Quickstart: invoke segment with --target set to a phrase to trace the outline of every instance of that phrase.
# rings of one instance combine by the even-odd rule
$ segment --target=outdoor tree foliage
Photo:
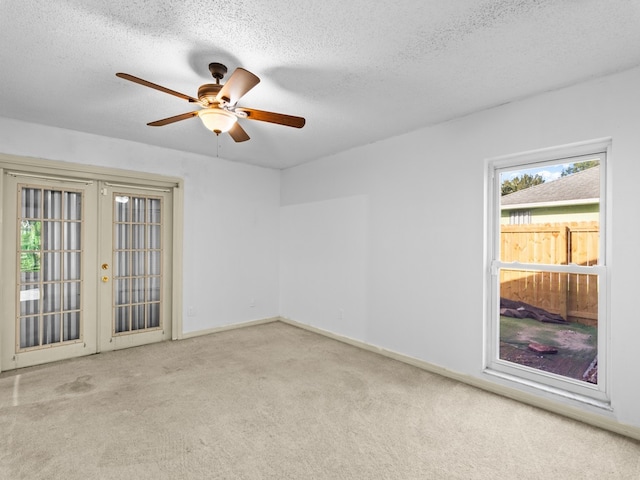
[[[42,225],[40,221],[30,222],[27,221],[22,224],[21,229],[21,272],[36,272],[40,271],[41,229]]]
[[[588,161],[578,162],[570,165],[569,167],[563,169],[561,176],[563,177],[585,170],[599,165],[599,160],[590,160]]]
[[[515,177],[509,180],[503,180],[501,187],[501,195],[505,195],[537,185],[541,184],[545,182],[544,178],[538,174],[533,175],[527,174],[523,174],[523,175]]]

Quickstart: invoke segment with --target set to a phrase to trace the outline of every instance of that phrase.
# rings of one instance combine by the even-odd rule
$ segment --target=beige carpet
[[[392,479],[640,479],[640,443],[479,390],[366,351],[278,322],[190,339],[115,352],[0,374],[0,479]]]

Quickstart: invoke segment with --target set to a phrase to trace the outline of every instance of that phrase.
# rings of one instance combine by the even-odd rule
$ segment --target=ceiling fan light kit
[[[301,128],[306,124],[305,118],[243,107],[237,107],[238,100],[261,81],[252,73],[242,68],[237,68],[224,85],[219,83],[227,72],[227,67],[219,63],[210,63],[209,68],[212,75],[216,80],[216,84],[205,84],[200,86],[198,90],[198,99],[125,73],[115,73],[118,77],[183,99],[201,106],[200,110],[185,113],[148,123],[149,126],[163,126],[193,117],[199,116],[205,127],[217,135],[228,132],[235,142],[243,142],[250,138],[238,122],[238,118],[244,118],[297,128]]]
[[[228,132],[234,125],[237,121],[238,117],[229,111],[218,108],[207,108],[198,111],[198,115],[207,130],[211,131],[217,135]]]

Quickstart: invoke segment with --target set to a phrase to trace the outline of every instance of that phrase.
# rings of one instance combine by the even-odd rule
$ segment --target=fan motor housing
[[[204,84],[199,87],[198,92],[198,97],[201,102],[211,105],[220,103],[216,98],[223,85],[219,84]]]

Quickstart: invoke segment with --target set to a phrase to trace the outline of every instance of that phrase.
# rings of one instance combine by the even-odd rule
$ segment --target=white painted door
[[[2,346],[2,370],[54,361],[96,352],[96,270],[94,260],[96,256],[96,183],[88,181],[57,180],[16,175],[4,175],[3,184],[2,275],[2,320],[0,327]]]
[[[171,339],[171,309],[172,193],[170,189],[152,188],[139,188],[102,182],[100,188],[100,217],[101,221],[100,264],[100,315],[99,350],[111,350]]]
[[[107,182],[15,173],[2,175],[2,273],[0,337],[0,371],[171,339],[172,201],[172,189],[135,187],[111,184]]]

